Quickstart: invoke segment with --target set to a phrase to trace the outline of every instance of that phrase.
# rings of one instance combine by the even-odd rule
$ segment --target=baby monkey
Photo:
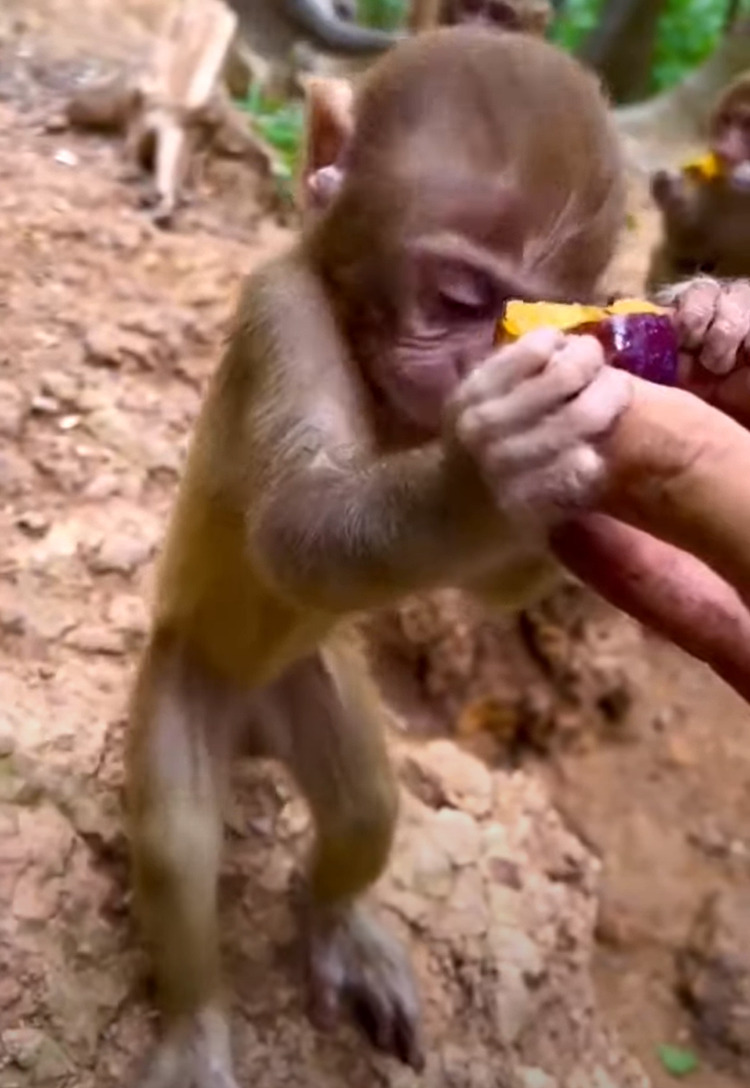
[[[141,1088],[236,1088],[221,989],[216,914],[224,800],[231,758],[248,750],[285,761],[309,803],[317,835],[309,873],[304,924],[311,1010],[316,1024],[330,1026],[344,1004],[357,1012],[374,1045],[419,1069],[423,1063],[417,992],[404,951],[367,911],[361,898],[387,864],[397,813],[397,788],[388,758],[383,711],[352,634],[355,616],[427,588],[457,584],[508,607],[521,603],[554,571],[546,536],[554,521],[592,501],[606,474],[597,447],[629,400],[629,378],[605,366],[597,342],[544,329],[500,350],[493,348],[494,325],[507,298],[590,299],[624,217],[623,187],[618,142],[597,84],[574,60],[539,39],[458,27],[416,37],[398,46],[370,71],[351,105],[345,86],[314,80],[310,88],[310,141],[302,182],[309,214],[298,241],[247,278],[225,352],[200,414],[161,563],[152,629],[132,701],[128,775],[136,902],[154,958],[165,1029]]]
[[[713,108],[708,123],[708,145],[718,167],[718,175],[705,180],[687,173],[659,170],[651,177],[651,193],[661,213],[663,236],[653,253],[647,280],[649,288],[654,289],[670,283],[677,279],[703,273],[726,278],[742,278],[750,275],[750,73],[744,72],[721,93]]]

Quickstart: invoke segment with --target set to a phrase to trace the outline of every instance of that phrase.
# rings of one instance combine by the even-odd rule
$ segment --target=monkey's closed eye
[[[486,317],[491,318],[497,314],[500,302],[498,286],[493,278],[473,269],[470,275],[460,275],[440,285],[438,294],[442,311],[458,319],[471,320],[478,320]]]

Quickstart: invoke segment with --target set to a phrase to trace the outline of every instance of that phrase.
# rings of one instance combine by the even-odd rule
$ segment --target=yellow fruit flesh
[[[642,299],[632,298],[623,298],[606,307],[599,307],[580,304],[511,301],[506,304],[504,315],[498,326],[498,338],[506,342],[520,337],[540,327],[551,327],[566,331],[572,330],[581,325],[606,319],[611,316],[638,313],[665,313],[665,309]]]
[[[700,156],[687,161],[681,167],[683,174],[689,174],[699,178],[704,181],[710,181],[721,175],[721,163],[711,151]]]

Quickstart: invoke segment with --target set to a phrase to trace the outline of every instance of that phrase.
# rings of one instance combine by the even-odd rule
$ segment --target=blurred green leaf
[[[658,1054],[662,1064],[667,1072],[672,1076],[677,1077],[685,1076],[697,1070],[699,1065],[698,1059],[692,1051],[669,1045],[663,1045],[658,1048]]]
[[[405,24],[409,8],[409,0],[357,0],[357,19],[362,25],[389,30],[395,29]]]
[[[297,158],[304,134],[304,107],[300,101],[280,101],[264,96],[257,86],[252,86],[246,99],[236,103],[250,115],[252,127],[260,134],[277,153],[279,161],[275,180],[280,194],[285,200],[292,201],[292,183],[294,176]]]
[[[695,67],[707,58],[718,44],[728,8],[728,0],[666,0],[657,36],[650,90],[653,94],[680,82]],[[554,24],[552,38],[564,49],[575,52],[596,24],[602,12],[605,0],[566,0],[563,14]]]

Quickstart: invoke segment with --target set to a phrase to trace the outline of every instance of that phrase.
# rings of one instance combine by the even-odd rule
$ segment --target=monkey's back
[[[217,673],[245,687],[254,688],[278,675],[289,663],[313,649],[330,627],[330,620],[283,600],[260,574],[248,543],[247,518],[241,505],[212,485],[203,427],[210,410],[207,404],[201,414],[160,560],[153,618],[153,633],[170,633],[185,643],[190,650]]]

